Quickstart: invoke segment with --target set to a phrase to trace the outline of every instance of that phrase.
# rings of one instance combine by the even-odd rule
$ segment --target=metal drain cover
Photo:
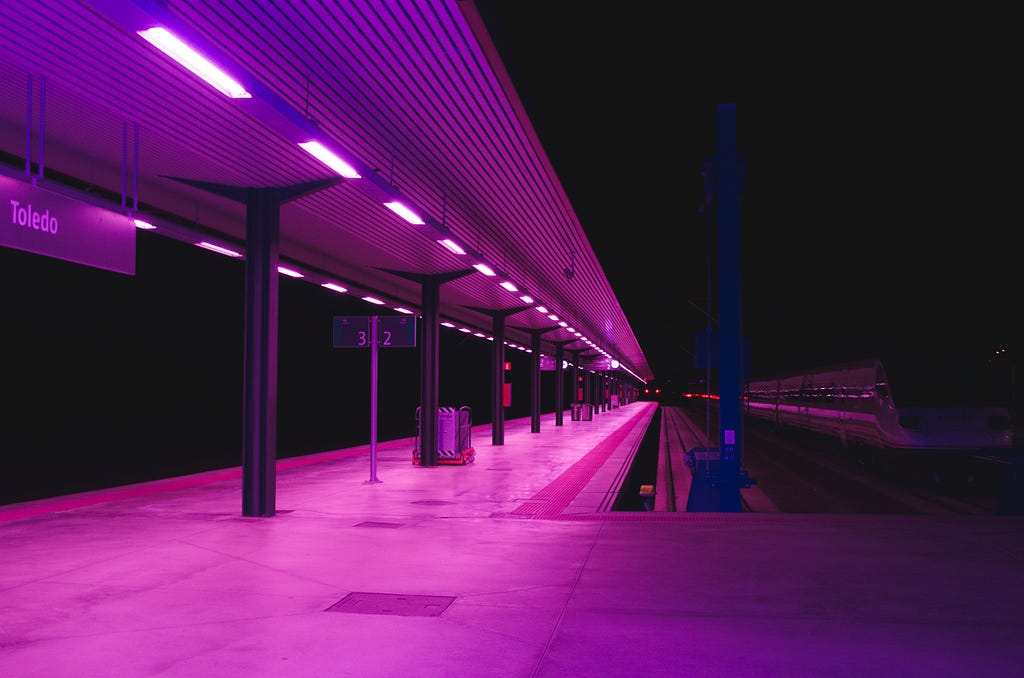
[[[382,614],[402,616],[439,616],[454,601],[456,597],[444,596],[414,595],[378,593],[352,592],[328,608],[327,611],[368,614]]]

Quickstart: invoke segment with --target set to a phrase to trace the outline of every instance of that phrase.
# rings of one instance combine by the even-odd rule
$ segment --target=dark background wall
[[[128,276],[0,247],[0,346],[4,398],[0,402],[0,504],[241,465],[244,263],[151,233],[138,232],[136,276]],[[278,458],[288,457],[367,444],[370,439],[370,351],[332,348],[332,320],[335,315],[380,315],[389,310],[282,275],[279,289]],[[491,341],[441,328],[439,405],[471,408],[473,425],[491,422],[490,387]],[[395,348],[379,350],[377,441],[410,438],[410,460],[419,396],[419,348]],[[529,416],[529,353],[507,348],[513,399],[505,419]],[[542,413],[554,412],[554,371],[542,373]],[[569,403],[572,378],[566,373],[565,399]]]

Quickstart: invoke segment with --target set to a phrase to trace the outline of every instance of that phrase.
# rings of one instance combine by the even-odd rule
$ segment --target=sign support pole
[[[383,482],[377,478],[376,469],[377,465],[376,444],[377,440],[378,398],[378,316],[370,316],[370,341],[371,353],[370,378],[371,382],[370,403],[370,418],[371,422],[370,439],[370,478],[363,484],[371,484]]]

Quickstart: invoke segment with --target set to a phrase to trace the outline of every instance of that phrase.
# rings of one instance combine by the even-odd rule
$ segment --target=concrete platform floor
[[[0,677],[59,676],[731,676],[1024,676],[1024,518],[1017,516],[850,516],[765,513],[610,513],[608,495],[656,409],[653,403],[637,402],[599,414],[591,422],[542,416],[540,433],[531,433],[529,419],[507,422],[504,446],[491,446],[489,426],[473,429],[476,462],[466,466],[415,467],[410,439],[377,444],[376,484],[371,479],[368,447],[279,461],[275,517],[242,517],[239,468],[0,508]]]

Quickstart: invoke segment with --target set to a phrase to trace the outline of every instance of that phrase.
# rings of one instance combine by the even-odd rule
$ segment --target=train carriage
[[[745,390],[745,412],[751,416],[772,422],[778,426],[789,426],[839,438],[845,444],[859,444],[891,451],[948,452],[1012,447],[1012,427],[1008,407],[992,403],[976,380],[962,379],[968,373],[943,366],[942,377],[928,377],[920,368],[893,386],[882,360],[875,358],[778,375],[770,378],[748,381]]]

